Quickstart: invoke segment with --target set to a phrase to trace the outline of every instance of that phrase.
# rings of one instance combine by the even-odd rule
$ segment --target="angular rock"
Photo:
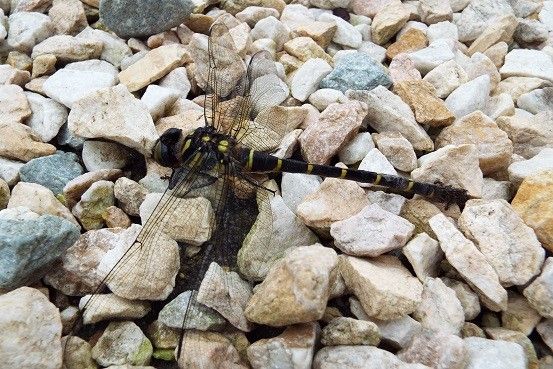
[[[434,278],[438,276],[438,270],[440,262],[444,259],[444,255],[437,241],[428,236],[425,232],[417,234],[417,235],[403,247],[402,251],[412,266],[416,275],[422,283],[429,277]]]
[[[237,256],[237,264],[241,274],[251,280],[263,280],[273,265],[289,250],[300,246],[313,244],[318,240],[314,233],[307,228],[294,214],[291,209],[287,207],[283,198],[279,196],[273,196],[267,198],[258,197],[259,209],[270,207],[271,212],[261,212],[242,244]],[[283,176],[282,189],[285,194],[285,181]],[[294,181],[293,185],[297,187],[300,183]],[[266,219],[268,214],[271,219]],[[273,226],[268,228],[268,223]],[[318,187],[319,182],[315,181]]]
[[[339,317],[330,321],[328,325],[322,331],[321,343],[326,346],[351,345],[366,345],[377,346],[380,342],[380,333],[377,325],[372,322],[343,317]]]
[[[504,65],[500,69],[501,77],[504,78],[515,76],[530,77],[538,78],[553,82],[553,61],[550,56],[544,52],[539,50],[521,49],[514,49],[507,54]]]
[[[486,115],[495,120],[499,117],[504,116],[509,116],[514,115],[515,111],[514,103],[511,96],[507,93],[502,93],[497,95],[490,97],[483,111]]]
[[[422,327],[431,331],[454,335],[459,335],[465,319],[464,311],[460,301],[456,296],[455,291],[448,287],[438,278],[427,278],[424,282],[422,294],[422,299],[413,314],[414,318],[421,322]]]
[[[550,200],[553,195],[553,170],[542,171],[532,176],[528,176],[521,184],[511,204],[514,210],[520,215],[524,222],[534,230],[538,239],[547,250],[553,250],[553,208]]]
[[[92,308],[86,308],[82,316],[83,324],[93,324],[104,320],[125,319],[136,319],[144,317],[150,310],[150,304],[146,301],[133,301],[122,298],[112,294],[96,294],[92,296],[88,295],[80,300],[79,306],[81,309],[86,306],[88,302],[93,298],[95,303],[88,305]]]
[[[331,23],[325,22],[317,21],[315,22],[311,22],[308,24],[299,27],[294,31],[300,36],[306,36],[311,38],[324,49],[328,47],[334,36],[337,30],[337,25]]]
[[[522,156],[527,159],[534,157],[544,148],[553,148],[553,133],[549,128],[552,121],[553,123],[553,112],[549,111],[543,111],[535,115],[529,114],[522,110],[517,109],[514,116],[504,117],[500,117],[497,121],[498,126],[508,134],[509,138],[513,143],[514,153]]]
[[[32,132],[31,128],[19,123],[15,122],[13,123],[0,123],[0,155],[6,158],[20,160],[27,162],[32,159],[48,155],[54,154],[56,150],[55,146],[48,144],[42,143],[37,135]]]
[[[467,369],[475,369],[493,366],[498,369],[523,369],[527,368],[527,358],[521,346],[513,342],[499,341],[475,337],[469,337],[464,339],[466,350],[467,348]]]
[[[21,123],[32,114],[31,108],[26,96],[23,91],[22,88],[16,85],[0,85],[0,123],[10,124],[15,123]]]
[[[538,332],[540,336],[550,349],[553,345],[553,320],[549,319],[542,321],[541,323],[537,325],[537,332]]]
[[[248,359],[253,368],[257,369],[285,365],[300,369],[307,369],[311,368],[312,360],[319,331],[319,327],[317,323],[305,323],[288,327],[283,333],[276,337],[268,339],[262,339],[255,342],[248,346],[247,351]]]
[[[414,115],[408,105],[401,100],[402,99],[382,86],[379,86],[368,92],[357,92],[346,95],[352,98],[365,102],[368,106],[368,113],[366,118],[371,126],[378,132],[393,131],[401,133],[413,146],[415,150],[430,151],[433,149],[433,142],[423,128],[416,123]]]
[[[452,289],[455,293],[461,304],[463,308],[465,319],[467,321],[475,319],[479,315],[481,311],[480,301],[478,295],[471,289],[469,285],[463,282],[453,279],[445,278],[441,278],[445,285]]]
[[[80,39],[69,35],[56,35],[45,40],[33,47],[32,56],[33,59],[39,56],[48,54],[56,56],[58,61],[67,62],[72,62],[81,61],[98,58],[101,54],[103,48],[103,44],[101,41]]]
[[[427,24],[434,24],[439,22],[448,21],[452,19],[452,10],[449,1],[431,0],[420,0],[418,8],[418,12],[421,17],[422,21]]]
[[[390,77],[384,67],[374,59],[361,52],[354,52],[346,55],[339,59],[334,70],[320,81],[320,88],[331,88],[345,92],[349,89],[354,90],[371,90],[381,85],[387,87],[391,85]]]
[[[135,2],[123,0],[116,1],[100,1],[100,14],[107,27],[114,32],[120,37],[124,38],[137,37],[147,37],[151,35],[156,34],[180,25],[193,11],[195,6],[193,1],[187,0],[174,0],[166,2],[162,4],[154,4],[147,1]]]
[[[76,36],[79,38],[101,41],[104,46],[100,58],[110,63],[116,67],[120,67],[123,60],[128,57],[132,56],[132,52],[130,48],[124,40],[112,34],[102,30],[87,27]]]
[[[434,127],[447,126],[453,123],[455,117],[442,100],[437,97],[435,88],[431,83],[424,81],[404,81],[394,85],[394,92],[400,96],[411,108],[414,111],[416,120],[420,124]]]
[[[396,57],[399,53],[407,53],[419,50],[425,48],[427,45],[428,41],[424,32],[418,29],[412,28],[398,37],[397,41],[392,44],[387,48],[386,55],[387,59],[392,59]]]
[[[493,22],[490,22],[483,31],[473,42],[468,49],[468,54],[472,55],[477,52],[483,52],[495,44],[501,42],[512,43],[513,35],[517,26],[517,19],[511,14],[507,15],[502,17]]]
[[[431,43],[441,38],[448,39],[458,40],[458,30],[457,26],[453,23],[449,21],[440,21],[440,22],[432,24],[428,27],[427,33],[428,41]]]
[[[186,322],[184,325],[184,329],[211,330],[218,330],[225,326],[226,320],[216,311],[196,301],[196,291],[185,291],[177,296],[163,307],[159,313],[159,321],[168,327],[180,330],[183,328],[183,323],[186,315]],[[192,302],[189,300],[192,296]]]
[[[305,198],[308,195],[316,191],[322,183],[322,179],[317,176],[308,175],[300,173],[283,173],[282,175],[281,186],[282,198],[284,202],[295,215],[298,206]]]
[[[46,98],[38,94],[30,92],[25,93],[32,112],[31,116],[27,119],[26,124],[31,127],[43,142],[49,142],[57,135],[61,127],[67,120],[68,113],[64,106],[51,99]]]
[[[329,294],[329,286],[334,276],[332,272],[337,263],[337,255],[332,249],[317,245],[299,247],[290,252],[271,269],[265,279],[256,289],[245,310],[245,316],[249,321],[274,326],[279,326],[307,322],[319,319],[323,316]],[[303,293],[297,291],[309,291],[309,293]]]
[[[497,23],[501,17],[513,14],[513,11],[508,0],[487,0],[475,3],[469,3],[468,6],[463,9],[460,16],[454,20],[459,28],[459,39],[461,42],[472,41],[482,34],[485,29],[491,24]]]
[[[509,166],[513,149],[512,143],[505,132],[499,128],[495,122],[480,111],[477,111],[457,120],[452,126],[444,128],[440,133],[436,139],[436,146],[439,148],[451,145],[471,144],[475,145],[478,151],[479,162],[480,168],[485,175],[505,169]]]
[[[117,143],[97,140],[87,140],[83,143],[82,150],[82,160],[87,170],[91,172],[106,169],[122,169],[129,165],[133,157],[131,150],[124,146]]]
[[[380,45],[384,44],[394,36],[405,24],[408,20],[410,15],[406,7],[402,4],[393,4],[383,8],[375,15],[371,24],[372,38],[374,42]]]
[[[72,211],[73,215],[78,219],[85,230],[98,229],[102,228],[104,225],[103,215],[107,208],[114,205],[115,199],[113,192],[114,185],[113,182],[107,181],[98,181],[93,184],[82,194],[81,199],[73,208]]]
[[[303,156],[308,162],[320,164],[326,164],[339,150],[347,142],[356,135],[361,126],[367,110],[364,103],[357,101],[353,101],[341,104],[336,103],[331,105],[320,114],[318,122],[309,125],[304,131],[300,137],[300,141]],[[320,145],[319,142],[326,142],[326,145]]]
[[[0,308],[2,312],[0,320],[0,327],[3,333],[0,345],[0,354],[3,358],[3,364],[12,367],[42,368],[47,369],[56,369],[62,367],[63,348],[61,342],[61,335],[62,327],[59,312],[56,306],[49,302],[47,297],[38,290],[27,287],[23,287],[0,296]]]
[[[55,30],[54,25],[51,20],[47,15],[36,12],[28,12],[24,11],[11,14],[8,21],[9,28],[7,42],[10,47],[22,52],[28,53],[32,50],[34,46],[53,35]]]
[[[470,200],[467,204],[458,221],[460,228],[470,239],[474,241],[480,251],[495,270],[499,277],[500,281],[504,286],[523,285],[530,281],[532,277],[539,273],[543,262],[545,253],[531,228],[526,225],[506,200]]]
[[[361,45],[362,40],[362,36],[360,32],[352,25],[346,21],[339,17],[325,13],[323,13],[317,20],[321,22],[334,23],[336,26],[336,30],[332,39],[333,42],[337,44],[356,49]]]
[[[325,60],[318,58],[310,59],[301,66],[295,73],[290,85],[291,94],[295,98],[301,101],[306,101],[311,94],[316,91],[320,82],[333,70]]]
[[[436,151],[419,158],[419,167],[412,171],[411,175],[414,180],[422,182],[431,183],[438,181],[446,185],[450,185],[454,187],[466,189],[470,196],[480,197],[483,183],[483,177],[479,165],[477,149],[475,145],[448,145]]]
[[[58,34],[64,34],[75,35],[87,26],[88,24],[82,1],[76,0],[54,0],[53,5],[48,12],[49,17],[53,20],[57,35]]]
[[[359,298],[365,312],[371,317],[388,320],[398,318],[406,314],[412,313],[421,300],[422,284],[405,269],[397,258],[389,255],[383,255],[372,259],[362,259],[349,256],[341,257],[339,267],[347,287]]]
[[[458,118],[465,116],[477,110],[484,111],[490,92],[490,77],[487,75],[483,75],[461,85],[452,92],[450,93],[445,102],[451,112]]]
[[[502,312],[501,317],[502,327],[511,330],[521,332],[526,336],[530,335],[541,319],[541,317],[536,310],[534,310],[526,298],[519,294],[511,291],[509,295],[507,310]],[[539,326],[538,331],[539,333]]]
[[[313,369],[328,369],[332,368],[341,369],[371,369],[375,368],[390,369],[396,368],[399,369],[428,369],[429,367],[419,364],[409,364],[402,361],[393,354],[388,351],[371,346],[332,346],[330,347],[324,347],[316,353],[314,358]]]
[[[124,262],[119,264],[115,272],[110,277],[106,284],[112,292],[121,297],[132,300],[136,299],[145,300],[163,300],[171,293],[175,283],[175,278],[179,268],[179,251],[177,243],[167,237],[162,232],[155,235],[155,245],[149,244],[144,239],[140,240],[150,247],[155,247],[158,252],[152,254],[144,252],[130,252]],[[120,239],[113,248],[108,251],[98,265],[98,270],[101,275],[107,275],[130,247],[136,250],[140,245],[135,243],[138,234],[143,227],[134,225],[120,233]]]
[[[397,132],[384,132],[379,134],[377,133],[373,134],[374,140],[379,150],[397,170],[409,172],[417,167],[417,159],[413,147],[410,142]]]
[[[553,148],[543,148],[538,154],[527,160],[523,160],[512,163],[508,168],[509,176],[510,181],[516,186],[518,186],[527,178],[529,178],[545,170],[553,169]]]
[[[453,42],[452,40],[438,39],[425,48],[408,54],[415,64],[415,66],[422,74],[426,74],[447,61],[454,59],[455,55],[454,56]]]
[[[467,282],[471,284],[475,290],[480,296],[483,302],[490,310],[494,311],[505,310],[507,306],[507,291],[499,284],[499,279],[493,268],[472,242],[464,237],[462,233],[442,214],[438,214],[431,218],[429,223],[437,237],[448,261]]]
[[[409,363],[419,363],[434,368],[464,369],[465,363],[467,352],[463,340],[457,336],[441,332],[437,333],[432,331],[423,331],[415,336],[412,342],[405,348],[398,353],[398,358]]]
[[[543,110],[553,110],[553,87],[547,87],[542,89],[536,89],[530,92],[524,94],[520,96],[517,100],[517,107],[525,110],[531,113],[536,114]]]
[[[413,80],[419,80],[422,78],[420,72],[415,68],[415,64],[410,58],[408,54],[399,54],[394,57],[390,63],[389,67],[389,71],[391,79],[394,84],[399,82]]]
[[[145,153],[150,153],[158,137],[150,114],[146,107],[128,91],[122,84],[111,88],[102,89],[88,95],[75,103],[68,117],[69,129],[77,135],[88,138],[104,138],[112,140]]]
[[[0,218],[0,261],[0,289],[12,289],[35,282],[42,278],[53,262],[63,254],[77,239],[79,235],[79,228],[74,224],[59,217],[48,215],[43,215],[32,219],[16,218]]]
[[[309,102],[314,106],[320,111],[325,110],[330,104],[335,103],[344,103],[348,100],[342,92],[338,90],[328,88],[324,88],[316,91],[309,96]]]
[[[108,326],[92,349],[92,357],[102,366],[129,364],[132,365],[146,365],[149,361],[153,352],[153,348],[151,343],[141,330],[134,322],[127,321],[121,322],[111,322]],[[116,346],[113,342],[117,342]]]
[[[177,67],[181,66],[188,57],[187,50],[179,45],[174,44],[161,46],[148,52],[145,56],[118,74],[120,82],[128,88],[132,92],[139,90],[164,76]]]
[[[336,222],[331,225],[330,232],[335,242],[335,246],[347,254],[355,256],[368,256],[373,257],[378,256],[392,250],[403,247],[407,241],[413,235],[414,226],[406,220],[383,209],[375,203],[366,207],[352,217]]]
[[[341,162],[347,165],[355,164],[359,162],[367,155],[369,151],[375,148],[370,132],[360,132],[338,152],[339,158]]]
[[[446,98],[452,92],[460,86],[468,81],[468,76],[462,67],[454,60],[450,60],[438,66],[425,75],[423,81],[427,82],[434,86],[437,96],[441,98]]]
[[[524,289],[523,293],[532,307],[542,316],[548,318],[553,318],[553,295],[551,291],[553,291],[551,284],[553,280],[552,278],[553,272],[553,259],[549,256],[545,262],[541,273],[529,286]]]
[[[86,173],[73,179],[67,183],[63,189],[63,195],[68,208],[73,208],[76,203],[77,203],[84,192],[94,183],[101,180],[105,180],[113,182],[123,175],[122,171],[114,169],[112,170],[102,170]]]
[[[21,181],[39,184],[49,189],[56,195],[61,194],[65,185],[70,181],[83,173],[83,168],[79,163],[79,159],[77,155],[73,153],[65,153],[60,151],[55,154],[31,160],[20,168],[20,175]]]
[[[139,216],[140,206],[148,193],[147,189],[138,183],[125,177],[121,177],[115,182],[114,191],[115,198],[118,200],[119,205],[126,214],[133,216]]]
[[[205,365],[210,368],[223,367],[238,369],[246,369],[249,367],[244,364],[237,350],[229,339],[221,334],[210,332],[205,332],[194,330],[187,331],[182,342],[181,351],[184,354],[179,357],[178,362],[179,367],[186,368],[201,367]],[[201,355],[191,355],[186,353],[201,353]]]

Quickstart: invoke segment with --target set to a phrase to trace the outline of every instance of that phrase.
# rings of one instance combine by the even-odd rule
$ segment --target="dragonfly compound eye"
[[[177,153],[181,152],[178,147],[181,142],[182,134],[182,129],[171,128],[164,132],[156,143],[154,147],[153,154],[154,158],[160,165],[168,167],[173,167],[179,165],[179,159]]]

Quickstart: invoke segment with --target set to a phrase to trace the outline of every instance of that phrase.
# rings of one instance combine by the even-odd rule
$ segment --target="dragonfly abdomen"
[[[301,173],[316,175],[324,177],[338,178],[357,181],[358,182],[384,186],[389,188],[417,194],[443,202],[463,204],[469,198],[464,190],[438,184],[425,183],[398,176],[368,171],[342,168],[334,166],[314,164],[296,160],[288,159],[281,159],[266,153],[253,150],[243,149],[241,155],[241,163],[246,170],[254,172],[278,172]]]

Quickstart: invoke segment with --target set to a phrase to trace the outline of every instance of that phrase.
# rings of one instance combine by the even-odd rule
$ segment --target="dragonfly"
[[[183,312],[179,341],[174,353],[180,368],[201,368],[197,343],[198,331],[190,323],[200,303],[212,288],[203,276],[220,266],[224,283],[230,291],[249,288],[240,282],[236,257],[240,243],[232,241],[231,235],[236,232],[232,212],[238,209],[249,212],[242,202],[254,197],[258,205],[257,226],[266,229],[270,235],[274,220],[269,201],[276,191],[267,186],[263,176],[269,173],[301,173],[341,179],[382,186],[412,194],[417,194],[441,202],[463,204],[469,197],[466,191],[437,183],[423,183],[399,176],[280,158],[269,153],[278,146],[290,127],[274,118],[274,110],[290,95],[271,54],[265,50],[255,53],[246,64],[237,51],[228,29],[223,21],[216,21],[210,29],[209,35],[197,42],[202,46],[195,53],[197,80],[205,93],[203,105],[205,124],[188,133],[178,128],[170,128],[161,135],[153,150],[153,158],[161,165],[172,169],[168,187],[150,216],[134,239],[105,276],[96,291],[81,307],[83,311],[99,309],[102,302],[97,296],[107,288],[117,295],[120,287],[140,290],[142,284],[154,279],[156,270],[147,270],[155,254],[163,251],[162,245],[168,242],[167,220],[178,210],[181,224],[196,218],[207,209],[190,200],[183,209],[181,200],[202,198],[208,201],[209,230],[191,228],[189,237],[202,249],[196,256],[197,263],[187,263],[184,273],[191,295]],[[270,240],[266,239],[259,243],[258,255],[270,255]],[[138,277],[128,278],[136,268],[147,269]],[[233,324],[245,331],[252,328],[246,324],[238,324]],[[256,278],[250,278],[246,284],[254,283]],[[152,299],[145,295],[140,299]],[[229,321],[233,318],[223,314]]]

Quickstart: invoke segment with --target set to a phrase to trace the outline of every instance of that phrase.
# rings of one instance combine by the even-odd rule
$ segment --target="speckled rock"
[[[459,39],[463,42],[475,40],[489,25],[499,21],[501,17],[513,14],[509,1],[505,0],[487,0],[477,3],[469,3],[469,5],[463,9],[460,16],[454,20],[459,28]]]
[[[55,154],[31,160],[20,168],[20,179],[25,182],[37,183],[51,190],[56,195],[61,194],[65,185],[70,181],[83,173],[83,168],[79,163],[79,159],[77,155],[73,153],[65,153],[61,151]]]
[[[91,172],[100,170],[123,169],[129,165],[136,156],[136,154],[126,147],[120,144],[113,142],[97,140],[87,140],[83,143],[82,150],[82,160],[88,172]]]
[[[367,154],[371,150],[375,147],[373,140],[369,132],[360,132],[338,152],[339,158],[342,163],[349,165],[357,163],[361,161]]]
[[[372,136],[379,150],[397,170],[409,172],[417,167],[417,160],[415,152],[411,143],[398,132],[384,132],[382,133],[374,133]]]
[[[365,54],[357,52],[349,54],[341,58],[332,72],[325,77],[320,83],[320,88],[331,88],[344,92],[349,89],[356,90],[371,90],[378,86],[390,87],[391,83],[390,77],[384,67],[379,63]]]
[[[363,102],[354,101],[341,104],[337,103],[331,105],[321,113],[317,122],[309,125],[300,137],[300,142],[304,158],[309,162],[321,164],[326,164],[339,150],[349,140],[356,135],[362,124],[363,119],[366,113],[366,106]],[[317,144],[323,141],[327,143],[324,146]]]
[[[417,51],[411,52],[408,54],[413,61],[416,67],[422,74],[426,74],[447,61],[454,59],[454,40],[439,39],[431,43],[427,47]]]
[[[543,148],[553,148],[553,133],[549,128],[552,121],[553,123],[553,112],[548,110],[542,111],[535,115],[529,114],[523,110],[519,109],[515,109],[515,114],[512,116],[499,117],[496,121],[499,127],[506,132],[513,143],[513,147],[514,153],[520,155],[525,158],[529,159],[537,155]]]
[[[82,2],[77,0],[53,0],[53,6],[49,9],[48,14],[52,20],[56,29],[56,34],[67,34],[74,35],[86,27],[88,24],[84,8]]]
[[[329,285],[335,276],[331,273],[337,263],[337,256],[334,250],[317,245],[299,247],[290,252],[271,269],[263,282],[259,285],[246,306],[245,315],[249,321],[274,326],[280,326],[311,321],[319,319],[323,316],[329,294]],[[295,291],[311,291],[307,293],[299,293]]]
[[[6,124],[21,123],[32,114],[31,108],[22,88],[16,85],[0,85],[0,123]]]
[[[68,113],[64,106],[51,99],[46,98],[38,94],[30,92],[26,92],[25,94],[29,103],[32,113],[26,122],[39,137],[44,142],[49,142],[57,135],[61,127],[67,120]]]
[[[343,317],[339,317],[331,320],[327,326],[322,330],[321,343],[326,346],[351,345],[366,345],[377,346],[380,342],[380,333],[377,325],[372,322]]]
[[[51,20],[47,15],[36,12],[15,12],[8,18],[9,28],[7,41],[8,45],[17,50],[27,53],[32,50],[34,46],[40,43],[54,34],[54,25]]]
[[[129,215],[134,216],[139,216],[140,206],[148,193],[147,189],[138,183],[125,177],[121,177],[115,182],[114,191],[114,195],[123,211]]]
[[[339,267],[347,287],[358,297],[366,313],[372,317],[385,320],[396,319],[406,314],[412,313],[421,300],[422,284],[404,267],[398,259],[390,255],[383,255],[376,258],[368,259],[362,259],[349,256],[341,257]]]
[[[466,350],[467,348],[467,369],[474,369],[488,367],[493,364],[497,369],[523,369],[527,368],[527,359],[522,347],[516,343],[499,340],[494,340],[475,337],[464,338]]]
[[[318,21],[332,23],[336,24],[336,30],[332,39],[333,42],[337,44],[356,49],[361,45],[362,41],[362,36],[360,32],[354,26],[343,19],[339,17],[325,13],[323,13],[318,19]]]
[[[282,175],[281,186],[282,198],[284,202],[293,213],[296,214],[297,206],[304,200],[306,196],[316,191],[319,187],[322,181],[321,177],[300,173],[283,173]]]
[[[111,170],[100,170],[86,173],[73,179],[66,184],[63,190],[63,195],[68,208],[72,208],[77,203],[84,192],[94,183],[100,180],[105,180],[113,182],[123,175],[122,170],[113,169]]]
[[[207,367],[226,367],[238,369],[246,369],[249,367],[244,364],[237,350],[230,340],[221,334],[210,332],[205,332],[194,330],[190,330],[185,334],[181,348],[182,355],[178,358],[179,367],[185,368],[200,367],[207,364]],[[203,355],[186,355],[186,353],[199,353],[200,351]]]
[[[501,313],[501,317],[502,327],[511,330],[520,332],[527,336],[531,334],[534,329],[541,319],[541,317],[536,310],[534,310],[526,298],[516,292],[510,291],[507,309]]]
[[[71,62],[81,61],[85,60],[98,58],[101,54],[103,47],[102,41],[80,39],[69,35],[57,35],[48,38],[40,43],[33,47],[32,58],[47,54],[56,56],[58,61]]]
[[[372,36],[374,42],[380,45],[384,44],[394,36],[403,26],[408,20],[410,15],[406,7],[402,4],[396,4],[398,3],[381,8],[375,16],[371,24]]]
[[[424,282],[427,277],[438,277],[438,266],[445,256],[439,246],[438,242],[427,235],[427,234],[423,232],[418,234],[405,245],[402,250],[403,253],[409,261],[414,270],[415,273],[421,282]]]
[[[86,308],[83,314],[83,324],[93,324],[104,320],[127,319],[136,319],[144,317],[150,310],[150,304],[146,301],[132,301],[117,296],[113,294],[96,294],[92,296],[90,295],[85,296],[80,300],[79,305],[80,309]],[[86,304],[93,298],[94,302],[88,305]]]
[[[550,292],[553,291],[552,283],[553,267],[553,258],[548,257],[545,262],[541,273],[529,286],[524,289],[523,293],[532,307],[542,316],[548,318],[553,318],[553,294]]]
[[[466,321],[473,320],[480,314],[481,310],[480,302],[479,297],[471,288],[468,284],[461,281],[455,279],[445,278],[441,278],[445,285],[452,289],[455,293],[461,304],[464,312],[464,316]],[[461,334],[462,336],[462,329]]]
[[[73,208],[72,212],[86,230],[97,229],[104,227],[104,220],[102,215],[107,208],[114,205],[115,201],[113,190],[114,186],[113,182],[101,180],[93,184],[82,194],[81,199]]]
[[[61,335],[62,327],[59,312],[56,306],[49,302],[47,297],[38,290],[27,287],[23,287],[0,296],[0,311],[2,312],[0,320],[0,327],[3,333],[0,343],[0,354],[3,358],[3,364],[12,367],[19,367],[53,369],[61,368],[63,350],[61,342]]]
[[[516,186],[520,185],[523,180],[537,174],[545,170],[553,169],[553,148],[544,148],[536,155],[531,158],[531,159],[514,162],[508,167],[509,177],[510,181]]]
[[[394,368],[403,369],[426,369],[430,368],[421,364],[409,364],[402,361],[395,355],[388,351],[371,346],[332,346],[330,347],[324,347],[315,354],[313,368],[316,369],[328,369],[333,368],[348,369],[359,369],[370,368],[367,364],[372,366],[372,362],[376,367],[390,369]]]
[[[428,42],[425,33],[418,29],[412,28],[398,37],[397,41],[392,44],[387,48],[386,55],[387,59],[392,59],[396,57],[399,53],[407,53],[415,51],[422,49],[426,47]]]
[[[100,59],[107,61],[117,67],[120,67],[123,60],[132,55],[132,51],[125,41],[110,33],[99,29],[94,29],[90,27],[86,27],[76,36],[79,38],[102,41],[104,46],[100,55]]]
[[[501,77],[503,78],[515,76],[532,77],[540,78],[548,81],[553,82],[553,61],[549,55],[544,52],[539,50],[521,49],[514,49],[507,54],[504,65],[500,69]]]
[[[1,237],[0,242],[0,288],[7,289],[13,289],[39,280],[59,257],[76,241],[79,235],[79,228],[74,224],[62,218],[50,215],[44,215],[33,219],[0,218]]]
[[[512,206],[517,213],[521,216],[525,223],[531,227],[535,232],[539,240],[545,248],[551,251],[553,248],[553,209],[549,200],[553,195],[553,170],[539,172],[535,175],[527,177],[520,186],[512,202]]]
[[[398,357],[405,362],[423,364],[433,368],[464,369],[467,353],[463,340],[457,336],[441,332],[435,332],[426,330],[421,332],[415,336],[409,345],[398,353]]]
[[[433,85],[436,91],[437,96],[441,98],[445,98],[458,87],[468,81],[468,76],[463,68],[454,60],[450,60],[442,64],[441,64],[426,74],[423,80]]]
[[[402,81],[415,80],[419,80],[422,78],[420,72],[415,68],[415,64],[410,58],[408,54],[403,53],[395,56],[391,61],[389,67],[389,71],[391,79],[394,84]]]
[[[182,23],[193,11],[195,4],[189,0],[176,0],[160,4],[154,4],[147,1],[137,3],[124,0],[104,0],[100,2],[100,12],[103,22],[113,31],[121,37],[127,38],[134,37],[145,37],[162,32],[177,26]]]

